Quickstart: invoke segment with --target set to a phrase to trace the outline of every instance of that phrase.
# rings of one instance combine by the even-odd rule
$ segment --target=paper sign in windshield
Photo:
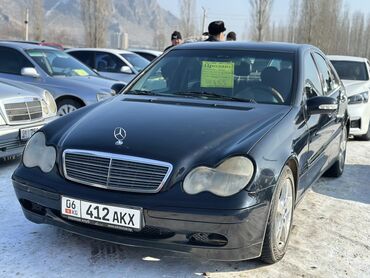
[[[220,88],[234,88],[234,63],[230,62],[218,62],[202,61],[201,82],[201,87]]]
[[[81,69],[75,69],[74,72],[79,76],[88,76],[88,74],[85,70]]]

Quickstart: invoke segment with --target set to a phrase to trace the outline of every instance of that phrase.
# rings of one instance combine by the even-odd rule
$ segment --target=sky
[[[238,34],[240,38],[248,32],[247,30],[249,21],[248,19],[249,7],[249,0],[195,0],[197,12],[196,19],[199,25],[202,24],[203,7],[207,10],[206,25],[207,28],[209,22],[220,19],[224,20],[227,31],[234,31]],[[289,6],[290,0],[275,0],[272,11],[272,20],[278,23],[286,21],[289,14]],[[349,8],[351,12],[359,10],[365,12],[365,14],[370,14],[370,0],[344,0],[345,6]],[[171,12],[178,17],[180,16],[180,9],[179,0],[158,0],[159,4],[165,9]],[[312,0],[303,0],[307,2]]]

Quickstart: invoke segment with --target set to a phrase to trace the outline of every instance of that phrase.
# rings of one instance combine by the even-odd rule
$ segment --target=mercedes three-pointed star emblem
[[[126,133],[125,129],[124,129],[121,127],[117,127],[116,129],[115,127],[114,133],[114,137],[118,140],[115,143],[115,145],[122,145],[123,143],[123,141],[126,137]]]

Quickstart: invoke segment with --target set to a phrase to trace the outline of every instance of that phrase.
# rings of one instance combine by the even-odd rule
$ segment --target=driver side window
[[[307,53],[304,60],[304,80],[305,92],[307,96],[307,98],[311,98],[317,96],[321,96],[323,95],[321,82],[320,80],[318,71],[316,66],[310,53]]]

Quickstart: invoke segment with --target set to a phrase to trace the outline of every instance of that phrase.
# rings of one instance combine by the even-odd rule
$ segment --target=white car
[[[57,107],[53,97],[48,91],[34,86],[14,81],[4,79],[0,79],[0,159],[4,159],[18,155],[22,152],[27,140],[41,127],[57,118],[56,115]]]
[[[147,66],[150,62],[146,59],[139,55],[130,51],[114,49],[96,48],[75,48],[66,50],[66,52],[74,57],[86,65],[98,72],[101,76],[112,79],[122,81],[126,83],[130,82],[133,78]]]
[[[369,100],[370,82],[370,65],[369,60],[365,58],[346,56],[333,56],[329,55],[328,57],[335,68],[344,85],[346,88],[348,99],[348,109],[351,122],[350,134],[354,135],[357,138],[365,140],[370,140],[370,104]]]
[[[161,51],[154,50],[148,49],[130,49],[132,48],[128,49],[128,50],[137,54],[141,56],[150,61],[152,61],[164,53]]]

